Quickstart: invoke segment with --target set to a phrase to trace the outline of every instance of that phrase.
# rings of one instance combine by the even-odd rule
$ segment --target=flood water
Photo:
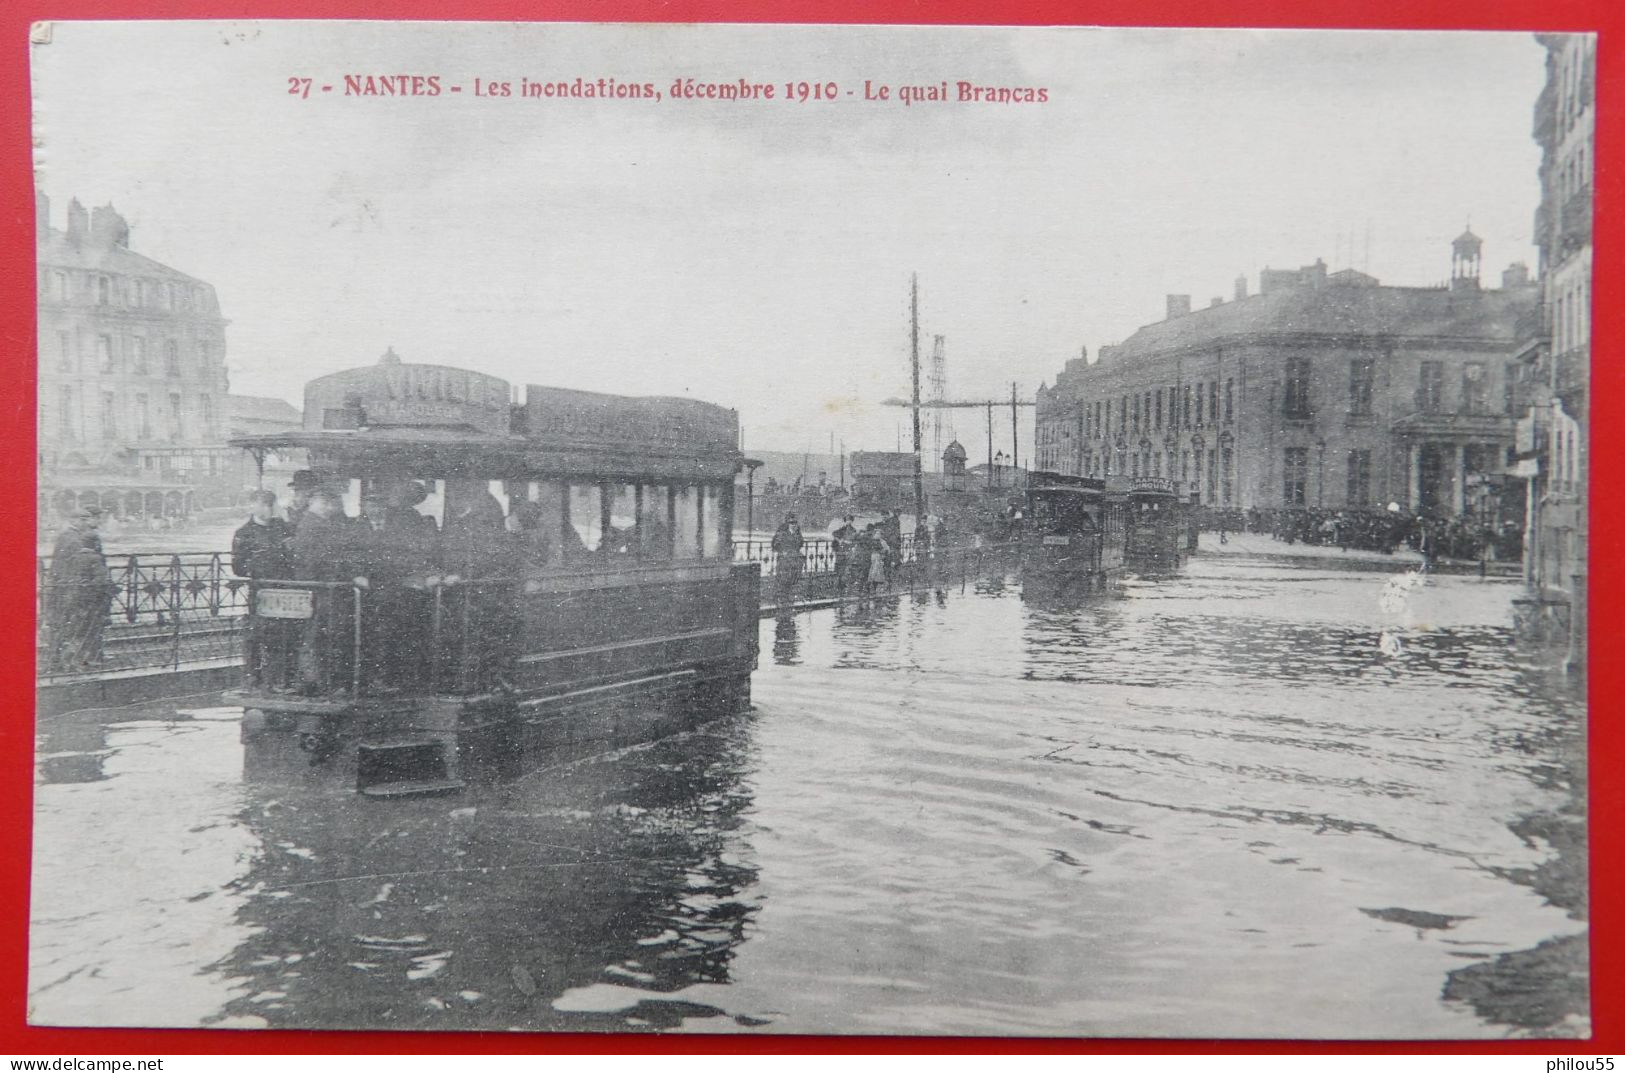
[[[1014,578],[764,621],[754,711],[685,735],[443,798],[375,802],[299,772],[244,772],[236,711],[213,701],[51,718],[41,725],[30,987],[34,1023],[325,1027],[1227,1037],[1491,1037],[1584,1032],[1583,707],[1512,644],[1509,583],[1458,577],[1415,578],[1305,559],[1199,556],[1177,578],[1130,582],[1122,598],[1053,609],[1024,603]]]

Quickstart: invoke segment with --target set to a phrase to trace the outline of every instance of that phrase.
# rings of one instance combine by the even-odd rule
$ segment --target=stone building
[[[1535,241],[1540,250],[1541,316],[1522,349],[1528,382],[1529,408],[1519,427],[1519,474],[1527,480],[1529,533],[1525,546],[1525,578],[1548,620],[1567,638],[1572,662],[1578,664],[1584,655],[1588,522],[1589,405],[1596,36],[1550,34],[1537,37],[1547,52],[1547,79],[1534,107],[1533,136],[1542,149],[1541,198],[1534,220]]]
[[[88,211],[76,200],[69,203],[63,230],[51,226],[49,200],[37,193],[39,519],[49,525],[77,507],[94,504],[119,517],[176,518],[204,505],[231,502],[237,480],[235,451],[225,446],[226,414],[225,325],[212,286],[130,250],[130,226],[110,204]]]
[[[1523,265],[1506,269],[1499,289],[1481,286],[1482,242],[1469,230],[1453,241],[1450,282],[1432,287],[1390,286],[1354,269],[1330,272],[1322,261],[1296,270],[1263,269],[1257,294],[1249,294],[1245,277],[1237,278],[1234,296],[1193,311],[1189,295],[1169,295],[1165,320],[1142,327],[1122,343],[1068,362],[1053,386],[1039,388],[1036,467],[1070,474],[1169,477],[1206,505],[1237,510],[1290,508],[1377,509],[1396,502],[1405,511],[1443,515],[1464,514],[1475,475],[1502,472],[1513,441],[1518,399],[1517,340],[1538,299]]]

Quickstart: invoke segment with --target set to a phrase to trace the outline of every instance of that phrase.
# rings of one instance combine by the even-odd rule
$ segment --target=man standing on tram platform
[[[308,507],[300,518],[291,546],[293,574],[297,580],[315,582],[350,582],[365,589],[367,579],[358,570],[355,531],[342,514],[342,499],[336,490],[320,486],[310,493]],[[328,584],[316,588],[313,595],[314,615],[307,621],[301,637],[298,665],[301,692],[315,694],[349,683],[353,653],[353,595],[350,587]]]
[[[290,533],[296,531],[307,511],[312,492],[319,486],[319,481],[311,470],[298,470],[292,476],[289,483],[290,493],[287,520]]]
[[[290,525],[275,516],[276,496],[267,489],[252,493],[250,518],[234,533],[231,552],[231,568],[235,576],[251,580],[248,592],[250,601],[257,599],[258,586],[253,583],[269,579],[290,579],[291,561],[288,544],[293,532]],[[251,682],[273,689],[285,688],[290,684],[293,638],[290,621],[271,618],[261,618],[251,603],[248,624],[246,669]]]

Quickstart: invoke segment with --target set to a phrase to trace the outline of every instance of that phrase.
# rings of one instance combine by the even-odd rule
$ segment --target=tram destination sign
[[[259,617],[282,619],[310,619],[314,613],[313,593],[306,589],[275,589],[263,588],[256,591],[255,612]]]

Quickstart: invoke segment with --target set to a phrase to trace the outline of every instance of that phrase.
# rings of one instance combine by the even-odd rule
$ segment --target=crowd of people
[[[1517,561],[1522,555],[1522,529],[1510,520],[1485,520],[1469,517],[1444,518],[1412,515],[1398,510],[1264,509],[1253,508],[1246,511],[1209,512],[1203,519],[1203,528],[1224,533],[1239,531],[1267,534],[1283,542],[1375,551],[1386,554],[1405,546],[1432,559]]]
[[[345,515],[341,492],[304,473],[295,476],[287,520],[277,517],[277,496],[266,490],[253,495],[250,518],[233,534],[232,572],[253,582],[294,581],[293,589],[311,592],[312,614],[306,618],[282,618],[254,607],[249,617],[249,676],[264,688],[320,694],[360,681],[369,691],[382,692],[427,686],[436,655],[467,672],[478,688],[501,688],[517,622],[511,596],[523,555],[524,514],[504,512],[501,503],[477,481],[455,497],[443,527],[416,509],[429,495],[423,485],[408,480],[362,497],[358,517]],[[467,634],[455,633],[448,651],[431,653],[434,590],[444,588],[448,621],[468,624]],[[361,608],[361,665],[354,664],[355,611]]]

